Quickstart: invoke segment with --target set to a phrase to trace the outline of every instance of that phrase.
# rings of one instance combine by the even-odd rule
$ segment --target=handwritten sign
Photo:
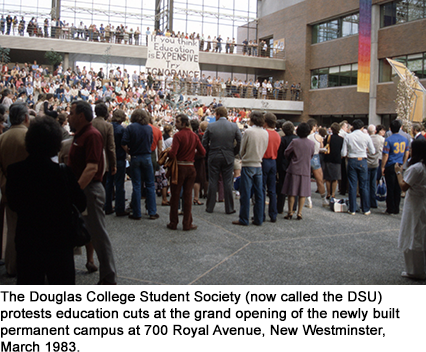
[[[146,66],[146,72],[155,75],[162,73],[164,75],[193,76],[200,76],[199,57],[199,41],[180,38],[173,38],[161,36],[156,36],[150,35],[148,42],[148,56]]]

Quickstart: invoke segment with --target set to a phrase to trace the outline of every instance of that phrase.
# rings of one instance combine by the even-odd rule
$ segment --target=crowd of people
[[[335,201],[337,191],[343,196],[348,195],[348,214],[355,215],[357,211],[369,217],[372,208],[377,208],[376,193],[377,181],[384,175],[387,184],[386,215],[399,214],[402,190],[407,193],[401,225],[400,248],[404,250],[406,265],[405,278],[426,279],[424,267],[426,225],[424,219],[426,187],[425,142],[421,125],[414,123],[411,130],[404,132],[401,120],[392,121],[389,132],[383,125],[366,125],[360,120],[332,124],[328,129],[318,125],[314,118],[295,126],[291,121],[278,120],[274,114],[242,110],[237,113],[214,101],[208,107],[181,99],[183,107],[171,106],[173,99],[161,100],[162,92],[135,98],[127,102],[116,100],[121,95],[95,95],[92,100],[78,95],[61,103],[61,91],[50,92],[51,86],[47,86],[49,91],[40,92],[37,103],[28,102],[20,92],[16,97],[9,88],[3,89],[0,104],[0,175],[2,199],[6,209],[7,239],[5,262],[8,275],[17,275],[19,284],[42,284],[47,274],[48,283],[69,284],[75,283],[72,251],[67,234],[70,204],[83,211],[85,223],[93,239],[86,246],[88,272],[100,271],[99,284],[116,284],[116,271],[114,253],[105,224],[106,215],[127,216],[131,220],[158,220],[157,197],[161,197],[161,206],[170,206],[169,221],[164,225],[171,230],[178,230],[179,214],[183,214],[182,227],[184,231],[197,230],[192,218],[192,206],[202,206],[205,197],[206,213],[213,213],[216,202],[225,202],[225,214],[235,214],[234,193],[240,202],[238,220],[231,221],[234,225],[247,226],[251,223],[260,227],[267,219],[276,222],[288,198],[286,220],[303,220],[303,207],[312,208],[311,191],[311,177],[315,180],[324,208]],[[41,77],[34,77],[40,69],[35,62],[22,85],[27,88]],[[127,178],[132,182],[131,203],[126,207],[124,185]],[[68,167],[64,173],[56,162],[66,163]],[[169,111],[169,115],[159,116],[158,111]],[[99,259],[99,269],[94,260],[94,251]],[[65,76],[58,87],[68,82]],[[254,217],[249,217],[252,202]],[[41,200],[46,207],[36,207]],[[413,216],[413,206],[420,215]],[[57,263],[54,267],[48,264],[53,260]],[[58,275],[62,269],[67,275]],[[169,94],[173,92],[173,82]]]
[[[147,26],[145,31],[138,26],[134,29],[133,28],[123,24],[115,26],[110,24],[105,25],[103,24],[98,25],[94,24],[86,25],[81,20],[79,24],[70,23],[63,21],[59,18],[45,19],[44,20],[32,17],[30,21],[26,22],[23,16],[19,17],[8,14],[7,16],[1,15],[0,22],[0,33],[3,35],[16,35],[23,36],[27,34],[31,37],[39,37],[61,39],[79,40],[131,45],[148,45],[148,40],[149,36],[162,36],[174,38],[179,38],[195,40],[199,40],[199,51],[232,54],[238,54],[261,57],[271,57],[271,50],[274,56],[278,53],[278,48],[270,48],[266,40],[250,40],[246,39],[237,44],[235,38],[227,37],[225,40],[221,35],[213,36],[196,33],[187,33],[179,31],[175,31],[156,29],[151,29]]]
[[[214,98],[209,106],[202,106],[204,114],[211,114],[215,107],[222,104],[220,98],[231,97],[252,99],[301,100],[301,85],[276,80],[274,84],[266,79],[261,83],[257,80],[226,79],[203,75],[192,77],[181,77],[161,74],[155,75],[148,73],[134,71],[132,74],[119,67],[112,69],[107,73],[103,72],[103,67],[97,73],[92,69],[77,66],[74,70],[70,68],[64,70],[61,63],[51,72],[47,66],[39,65],[35,60],[33,64],[25,63],[21,65],[17,63],[10,67],[3,65],[0,80],[0,90],[8,90],[13,101],[18,100],[27,103],[30,108],[39,112],[39,106],[48,100],[55,110],[59,109],[69,110],[71,103],[79,98],[92,104],[98,100],[103,99],[124,110],[129,117],[136,107],[147,108],[154,117],[170,121],[173,111],[177,110],[182,111],[191,116],[198,114],[201,104],[196,97],[207,96],[217,97],[219,101]],[[192,100],[184,97],[189,95],[195,96]]]

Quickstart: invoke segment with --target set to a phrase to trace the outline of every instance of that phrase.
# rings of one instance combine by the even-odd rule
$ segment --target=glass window
[[[343,37],[348,36],[352,34],[352,23],[345,18],[344,17],[342,24],[342,35]]]
[[[335,67],[333,67],[329,68],[328,86],[331,87],[339,86],[339,66]]]
[[[352,64],[351,71],[351,85],[357,85],[358,71],[358,64],[356,63],[357,64]]]
[[[354,35],[359,33],[359,13],[352,15],[353,20],[352,25],[352,34]]]
[[[396,2],[391,2],[393,3],[389,3],[382,5],[381,10],[381,27],[385,27],[390,26],[396,24]]]
[[[348,65],[344,65],[340,66],[340,86],[346,86],[351,85],[351,66],[350,64]]]
[[[327,40],[337,39],[339,36],[339,20],[335,20],[327,23]]]
[[[392,67],[386,59],[381,59],[379,63],[379,82],[388,82],[392,81]]]
[[[335,39],[351,35],[358,33],[359,13],[329,21],[324,23],[318,24],[313,26],[312,31],[313,38],[312,39],[312,43],[320,43],[326,41]]]
[[[398,24],[407,22],[408,18],[408,3],[404,0],[405,1],[400,1],[396,3],[396,23]]]
[[[405,56],[400,56],[402,57],[397,57],[393,58],[393,60],[403,63],[406,67],[407,63],[407,57]]]
[[[348,36],[351,35],[358,34],[359,14],[355,14],[346,17],[342,19],[342,37]]]
[[[415,73],[417,77],[422,78],[423,76],[423,54],[417,54],[413,55],[409,55],[407,58],[407,67],[411,72]]]
[[[357,85],[358,69],[358,63],[353,63],[355,64],[351,64],[333,67],[314,70],[311,71],[311,89],[317,89],[331,87],[347,86],[352,85]]]
[[[318,88],[327,88],[328,86],[328,68],[323,68],[325,69],[320,69],[318,70],[319,80]]]
[[[313,70],[311,74],[311,89],[318,89],[319,85],[319,79],[318,70]]]
[[[388,3],[381,6],[381,27],[385,27],[393,25],[421,19],[426,17],[426,0],[399,0]]]
[[[424,18],[424,0],[406,0],[408,4],[408,21],[411,21],[419,19]]]
[[[321,24],[315,25],[313,29],[313,43],[319,43],[323,42],[327,40],[327,23],[323,23]]]

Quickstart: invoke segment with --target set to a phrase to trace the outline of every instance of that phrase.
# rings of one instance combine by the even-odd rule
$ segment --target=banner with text
[[[200,76],[199,57],[199,42],[200,41],[180,38],[173,38],[161,36],[150,36],[148,39],[148,53],[146,65],[146,72],[156,75],[160,73],[167,76],[168,74],[182,76]]]

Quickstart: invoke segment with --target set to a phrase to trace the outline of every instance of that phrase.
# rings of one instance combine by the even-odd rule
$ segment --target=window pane
[[[344,66],[340,66],[340,85],[343,86],[351,85],[352,84],[351,79],[351,65],[342,65]]]
[[[423,56],[422,54],[418,54],[416,55],[412,55],[408,56],[407,61],[407,67],[411,72],[415,73],[417,77],[422,77],[423,73]]]
[[[348,16],[344,18],[343,17],[342,28],[342,35],[343,37],[355,34],[359,33],[358,32],[359,15],[357,14],[353,14],[355,15]]]
[[[348,36],[352,34],[352,24],[350,20],[349,21],[347,16],[346,18],[343,19],[342,26],[342,37]]]
[[[353,64],[352,67],[351,78],[350,82],[351,80],[351,85],[357,85],[358,69],[358,64]]]
[[[423,74],[421,78],[425,78],[426,76],[426,57],[423,61]]]
[[[318,39],[318,29],[319,25],[314,25],[312,28],[312,43],[314,44],[319,42]]]
[[[353,30],[352,34],[354,35],[359,33],[359,13],[352,15],[353,20],[352,29]]]
[[[327,40],[327,34],[326,36],[327,30],[327,25],[328,24],[325,23],[317,25],[317,43],[319,43],[323,42]]]
[[[339,20],[335,20],[327,23],[327,40],[337,39],[339,36]]]
[[[331,87],[339,86],[339,67],[331,67],[329,70],[328,86]]]
[[[423,18],[424,16],[424,1],[422,0],[408,0],[408,21],[411,21]]]
[[[396,24],[396,3],[392,2],[381,6],[381,27],[385,27],[390,26]]]
[[[379,82],[390,82],[392,79],[392,68],[386,59],[381,59],[379,63]]]
[[[394,58],[394,60],[402,63],[405,65],[407,65],[407,61],[406,56],[401,56],[403,57],[398,57]]]
[[[319,85],[319,78],[317,70],[313,70],[311,76],[311,89],[318,89]]]
[[[319,86],[317,87],[322,88],[327,88],[328,84],[328,74],[323,74],[319,76]]]
[[[396,4],[396,23],[398,24],[407,22],[408,14],[408,7],[406,2],[405,1],[401,1],[397,3]]]

